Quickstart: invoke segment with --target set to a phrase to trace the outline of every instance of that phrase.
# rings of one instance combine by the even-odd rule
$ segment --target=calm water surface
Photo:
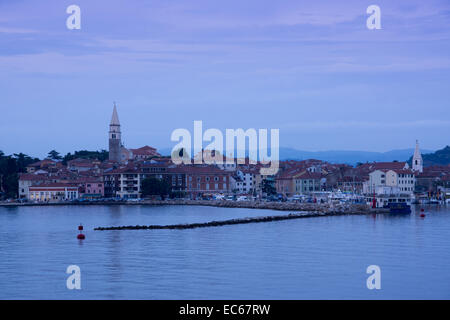
[[[420,219],[418,209],[408,216],[354,216],[326,217],[188,230],[153,230],[93,231],[93,227],[102,226],[148,224],[170,224],[219,220],[241,217],[286,214],[277,211],[187,206],[56,206],[52,207],[0,207],[0,299],[450,299],[450,207],[425,207],[426,219]],[[65,269],[73,263],[81,268],[81,290],[67,290]],[[366,267],[374,264],[381,267],[381,290],[368,290],[366,286]],[[76,239],[78,223],[85,225],[86,240],[80,241]]]

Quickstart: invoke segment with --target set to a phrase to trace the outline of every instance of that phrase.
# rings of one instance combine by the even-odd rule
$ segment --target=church
[[[129,149],[125,147],[122,143],[121,136],[121,126],[119,120],[116,104],[114,103],[113,111],[111,120],[109,128],[109,160],[115,162],[124,163],[130,160],[144,160],[153,158],[161,156],[154,147],[146,146],[136,149]]]

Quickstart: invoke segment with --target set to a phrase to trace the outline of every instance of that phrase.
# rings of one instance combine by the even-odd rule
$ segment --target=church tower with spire
[[[423,161],[421,153],[420,153],[418,140],[416,140],[416,145],[414,155],[412,161],[412,167],[413,171],[419,172],[422,173],[423,171]]]
[[[121,133],[120,124],[115,103],[114,104],[113,112],[110,124],[109,135],[109,160],[120,162],[121,160],[121,149],[122,145],[121,140]]]

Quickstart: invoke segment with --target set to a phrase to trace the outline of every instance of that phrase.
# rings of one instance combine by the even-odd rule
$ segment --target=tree
[[[108,159],[109,157],[109,153],[107,150],[95,151],[82,150],[78,151],[75,151],[74,154],[68,153],[64,156],[63,160],[63,164],[67,164],[68,161],[79,158],[84,159],[97,159],[102,162]]]
[[[143,196],[158,195],[159,195],[163,200],[165,196],[169,194],[171,190],[171,186],[170,185],[167,181],[159,179],[152,177],[143,180],[142,183],[141,187],[142,193]]]
[[[47,158],[54,160],[61,160],[62,158],[59,153],[55,150],[51,150],[48,154]]]
[[[274,182],[270,180],[266,179],[263,179],[262,182],[262,192],[263,192],[270,196],[270,195],[274,195],[278,192],[276,192],[276,188],[274,186]]]
[[[0,192],[4,196],[10,198],[17,197],[18,193],[18,174],[26,171],[26,167],[30,164],[39,160],[39,159],[31,157],[22,153],[7,156],[2,152],[0,150]]]
[[[33,158],[25,154],[21,153],[17,154],[13,154],[13,155],[16,160],[19,173],[20,172],[26,172],[26,167],[32,163],[39,161],[39,159],[37,158]]]

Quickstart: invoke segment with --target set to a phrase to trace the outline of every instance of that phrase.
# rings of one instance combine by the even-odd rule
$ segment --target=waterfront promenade
[[[289,202],[275,202],[253,201],[236,201],[214,200],[197,200],[175,199],[166,200],[153,200],[131,201],[112,201],[90,202],[61,202],[47,203],[43,202],[37,203],[0,203],[0,206],[64,206],[68,205],[81,206],[110,205],[145,206],[179,205],[186,206],[205,206],[227,208],[267,209],[272,210],[302,212],[313,212],[319,215],[332,215],[351,214],[355,215],[387,213],[388,210],[380,208],[375,209],[371,208],[365,204],[353,204],[341,203],[337,204],[329,203],[311,203]]]

